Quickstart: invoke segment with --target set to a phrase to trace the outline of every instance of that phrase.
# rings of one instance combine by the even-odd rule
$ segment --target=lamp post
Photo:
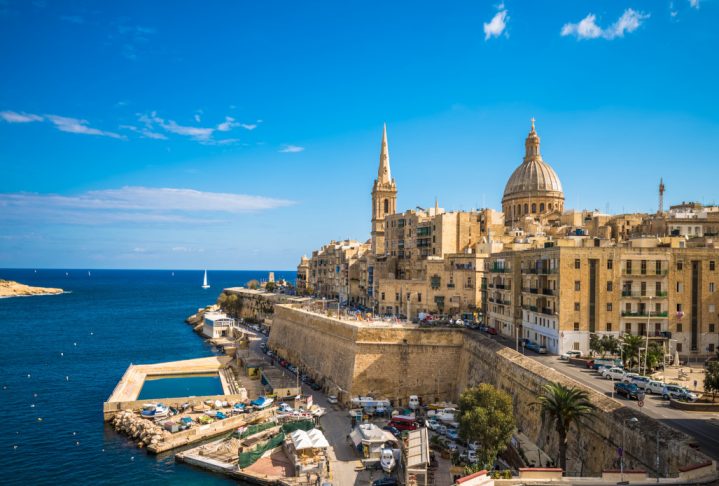
[[[624,480],[624,466],[625,444],[625,440],[626,422],[635,423],[639,420],[635,417],[630,417],[632,418],[627,418],[622,421],[622,443],[620,461],[620,480],[623,484]]]
[[[647,361],[648,351],[649,339],[648,341],[649,335],[649,331],[651,311],[651,307],[653,296],[649,296],[649,301],[647,323],[645,331],[645,344],[646,350],[645,348],[644,369],[644,374],[647,375]]]

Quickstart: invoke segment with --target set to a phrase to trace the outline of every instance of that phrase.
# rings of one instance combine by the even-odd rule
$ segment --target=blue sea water
[[[200,396],[222,395],[223,391],[219,375],[212,376],[196,376],[153,379],[146,380],[138,396],[138,400],[164,398]]]
[[[69,292],[61,295],[0,299],[0,483],[9,484],[237,484],[229,479],[174,462],[173,454],[149,455],[103,422],[102,406],[129,364],[180,360],[212,355],[212,350],[183,320],[200,307],[213,303],[223,287],[242,285],[251,279],[267,278],[267,272],[233,271],[208,271],[210,289],[201,289],[202,271],[168,271],[92,270],[90,277],[87,270],[46,270],[0,269],[0,278],[38,286],[62,288]],[[275,272],[276,277],[294,281],[295,272]]]

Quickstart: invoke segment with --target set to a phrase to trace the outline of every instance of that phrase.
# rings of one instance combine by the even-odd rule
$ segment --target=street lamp
[[[622,421],[622,443],[620,459],[620,480],[623,484],[624,480],[624,466],[625,444],[625,437],[626,423],[628,422],[633,423],[637,423],[639,420],[635,417],[630,417],[632,418],[627,418]]]
[[[645,331],[645,342],[646,350],[645,348],[644,369],[644,374],[647,375],[647,361],[649,341],[649,331],[651,311],[651,307],[653,296],[650,296],[649,299],[648,314],[647,319],[647,323]]]

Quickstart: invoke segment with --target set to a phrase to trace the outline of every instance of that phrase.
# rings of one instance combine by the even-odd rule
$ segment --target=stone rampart
[[[691,447],[689,437],[611,398],[569,378],[559,372],[477,333],[467,333],[460,366],[459,390],[481,383],[490,383],[512,395],[519,428],[552,457],[557,457],[558,447],[556,434],[551,424],[542,424],[537,399],[546,383],[557,382],[587,390],[591,400],[598,408],[594,418],[583,426],[579,435],[574,427],[569,435],[568,460],[568,474],[588,476],[599,476],[603,470],[618,466],[618,450],[622,445],[622,429],[625,420],[635,416],[639,422],[625,424],[625,467],[654,471],[658,452],[661,475],[676,474],[681,466],[706,462],[708,458]],[[657,451],[657,434],[659,439],[659,447]]]
[[[557,457],[558,448],[555,430],[541,421],[537,398],[546,383],[557,382],[586,389],[599,410],[594,419],[583,427],[579,435],[573,428],[569,437],[568,473],[599,476],[603,470],[618,467],[618,450],[621,446],[623,422],[637,416],[638,424],[627,423],[625,431],[625,467],[654,472],[657,452],[662,475],[677,474],[679,467],[707,462],[708,458],[691,447],[689,437],[613,399],[572,380],[559,372],[475,332],[446,328],[422,328],[410,325],[371,325],[355,321],[344,321],[285,305],[277,305],[269,342],[270,348],[324,384],[326,391],[347,402],[351,396],[366,395],[393,400],[395,406],[405,405],[408,395],[417,394],[425,404],[439,399],[456,401],[460,392],[467,387],[486,382],[506,391],[513,397],[519,429],[553,457]],[[658,451],[656,445],[657,434],[659,438]]]

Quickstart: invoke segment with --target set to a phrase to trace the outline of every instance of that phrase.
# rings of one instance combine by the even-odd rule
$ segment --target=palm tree
[[[538,397],[538,403],[541,407],[541,416],[543,424],[548,420],[554,424],[559,438],[559,464],[562,470],[566,473],[567,435],[572,425],[578,426],[582,418],[590,418],[596,409],[595,405],[590,402],[587,391],[557,383],[549,383],[544,386],[544,393]]]
[[[639,349],[643,346],[645,339],[644,337],[636,335],[627,334],[624,335],[623,341],[624,349],[624,354],[625,360],[629,362],[629,368],[631,368],[636,359],[637,364],[638,362],[638,357]]]

